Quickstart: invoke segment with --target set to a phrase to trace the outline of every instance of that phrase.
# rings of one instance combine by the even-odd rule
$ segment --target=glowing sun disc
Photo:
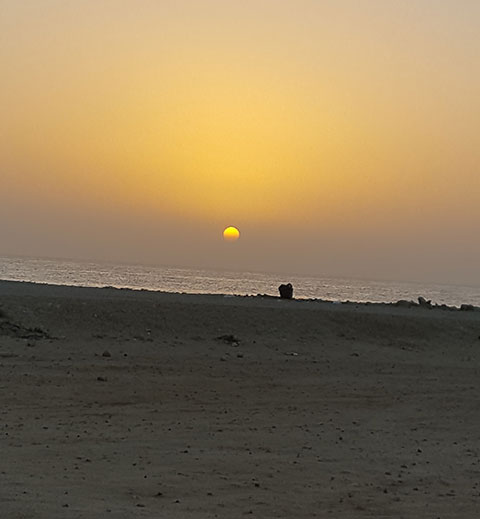
[[[223,232],[223,237],[225,241],[234,241],[238,240],[240,236],[240,232],[237,228],[233,226],[228,226]]]

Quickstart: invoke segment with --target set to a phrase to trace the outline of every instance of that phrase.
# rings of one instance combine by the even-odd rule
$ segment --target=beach
[[[374,304],[340,304],[261,297],[173,294],[141,291],[54,286],[2,281],[0,285],[0,386],[1,404],[0,517],[11,518],[263,518],[475,518],[480,508],[480,368],[480,312]]]

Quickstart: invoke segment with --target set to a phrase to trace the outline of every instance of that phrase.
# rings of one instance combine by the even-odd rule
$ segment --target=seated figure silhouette
[[[280,298],[285,299],[292,299],[293,297],[293,287],[291,283],[287,283],[289,284],[281,284],[279,287]]]

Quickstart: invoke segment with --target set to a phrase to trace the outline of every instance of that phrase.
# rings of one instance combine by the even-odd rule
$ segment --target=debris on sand
[[[7,320],[2,320],[4,321],[0,321],[0,335],[9,336],[15,338],[26,339],[31,340],[48,339],[52,339],[48,332],[39,327],[30,328],[17,324],[11,322]]]
[[[427,300],[423,297],[421,295],[418,299],[418,303],[410,300],[400,300],[390,304],[393,306],[407,308],[418,307],[422,308],[431,309],[436,309],[452,311],[474,311],[479,308],[475,306],[470,304],[463,304],[459,307],[446,305],[447,304],[433,304],[431,300]]]
[[[221,341],[227,344],[233,345],[234,346],[238,346],[240,342],[240,341],[237,337],[232,334],[225,334],[227,335],[222,335],[217,337],[216,340]]]

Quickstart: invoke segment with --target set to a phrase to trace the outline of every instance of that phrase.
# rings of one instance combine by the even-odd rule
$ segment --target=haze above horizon
[[[390,0],[335,0],[179,1],[85,1],[81,2],[1,0],[0,11],[0,254],[76,258],[303,274],[478,284],[480,277],[480,79],[480,3],[473,0],[420,0],[403,4]],[[240,230],[242,238],[234,242],[223,241],[222,231],[231,224]]]

